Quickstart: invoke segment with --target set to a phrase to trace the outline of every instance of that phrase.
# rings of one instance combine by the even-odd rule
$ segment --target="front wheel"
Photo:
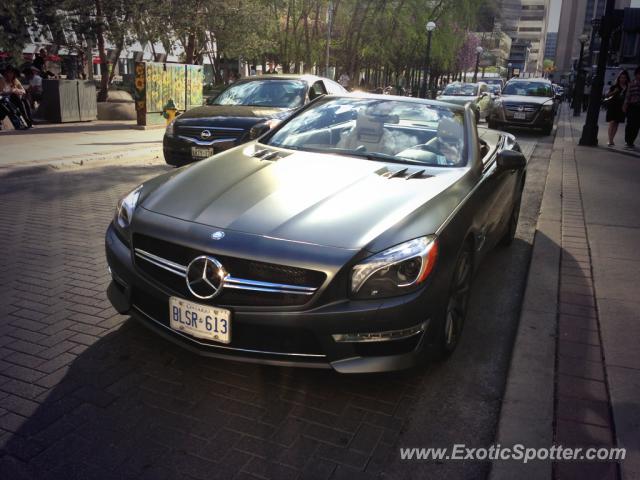
[[[445,360],[450,356],[458,345],[466,317],[471,287],[473,268],[473,251],[471,243],[467,243],[460,254],[455,268],[446,309],[444,321],[441,329],[436,347],[435,355],[437,360]]]
[[[545,126],[542,131],[544,135],[549,136],[547,135],[551,135],[553,128],[553,124],[550,125],[546,126]]]

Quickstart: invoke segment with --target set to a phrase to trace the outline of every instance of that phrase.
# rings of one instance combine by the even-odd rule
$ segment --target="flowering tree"
[[[467,32],[465,35],[464,40],[458,51],[456,59],[456,66],[459,71],[467,71],[475,66],[477,52],[476,49],[480,44],[480,39],[471,33]]]

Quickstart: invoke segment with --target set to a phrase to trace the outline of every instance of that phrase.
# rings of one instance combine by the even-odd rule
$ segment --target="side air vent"
[[[381,169],[377,173],[381,176],[390,179],[403,179],[407,180],[416,179],[422,179],[431,177],[432,176],[425,173],[425,169],[404,167],[392,169],[386,168]]]
[[[259,158],[262,160],[275,161],[288,155],[288,153],[277,151],[266,149],[261,149],[263,150],[256,151],[253,155],[254,158]]]

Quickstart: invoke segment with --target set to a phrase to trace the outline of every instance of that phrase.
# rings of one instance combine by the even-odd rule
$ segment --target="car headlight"
[[[553,104],[546,104],[542,106],[542,110],[546,112],[551,112],[553,108]]]
[[[500,98],[495,98],[493,104],[494,107],[502,107],[502,99]]]
[[[362,262],[353,267],[351,274],[351,294],[357,298],[381,298],[406,294],[419,288],[433,270],[438,252],[438,243],[435,236],[425,236],[408,241],[393,247],[366,259]]]
[[[139,198],[142,187],[142,185],[140,185],[120,200],[117,205],[115,223],[122,229],[127,229],[129,226],[133,217],[133,214]]]
[[[174,134],[174,126],[175,120],[173,120],[166,126],[165,133],[166,135],[173,136]]]

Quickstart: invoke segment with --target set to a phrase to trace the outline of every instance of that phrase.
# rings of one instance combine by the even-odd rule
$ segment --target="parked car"
[[[500,90],[504,87],[505,83],[504,79],[500,77],[484,77],[480,79],[480,81],[485,83],[490,86],[494,85],[498,85],[500,89]]]
[[[502,87],[498,84],[496,83],[491,83],[493,84],[488,84],[488,87],[490,92],[494,97],[495,98],[496,96],[500,96],[501,94]]]
[[[245,79],[232,84],[206,105],[186,111],[167,126],[163,141],[164,160],[170,165],[179,166],[209,157],[219,152],[248,141],[263,134],[280,121],[288,117],[294,111],[317,97],[329,93],[341,94],[347,92],[342,86],[331,80],[311,75],[265,75]]]
[[[503,89],[501,98],[495,100],[493,109],[488,121],[490,128],[501,128],[511,126],[540,129],[548,136],[552,131],[556,107],[554,90],[551,83],[547,79],[539,78],[528,78],[526,79],[513,79],[508,82]]]
[[[107,295],[118,312],[131,315],[155,332],[201,355],[269,364],[329,368],[347,374],[405,369],[435,355],[444,358],[453,352],[462,334],[474,271],[486,254],[498,243],[509,244],[514,239],[527,164],[513,135],[483,128],[479,136],[472,107],[384,94],[325,96],[309,104],[262,137],[187,167],[150,179],[122,198],[106,234],[106,253],[112,279]]]
[[[462,105],[470,103],[475,114],[478,122],[482,119],[488,117],[492,108],[493,99],[487,84],[482,82],[474,83],[469,83],[455,82],[446,86],[437,99],[444,102]]]

